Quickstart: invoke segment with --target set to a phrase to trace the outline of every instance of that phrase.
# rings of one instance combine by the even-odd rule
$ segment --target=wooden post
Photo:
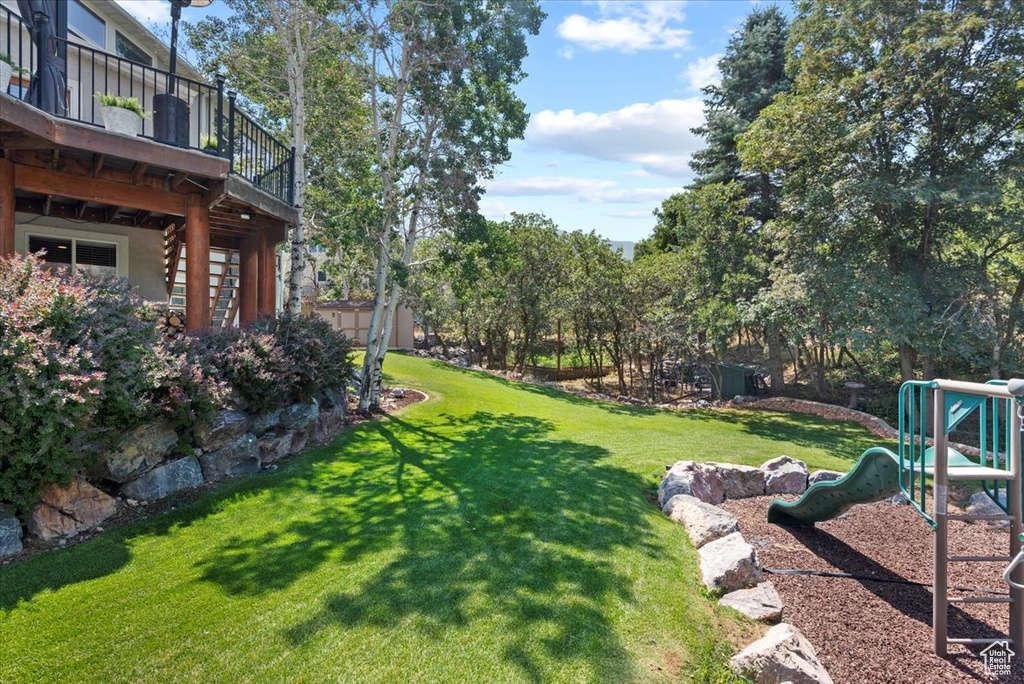
[[[239,323],[243,324],[256,320],[258,313],[258,291],[259,257],[257,238],[253,237],[240,240],[240,287],[238,292],[239,300]]]
[[[210,219],[208,207],[203,203],[201,194],[188,195],[186,210],[185,242],[186,256],[186,326],[189,331],[200,330],[209,326],[211,319],[210,280]]]
[[[8,159],[0,159],[0,259],[14,254],[15,250],[14,240],[15,236],[15,197],[14,170],[12,162]]]
[[[276,309],[276,262],[274,244],[270,238],[269,231],[265,228],[259,231],[258,238],[258,281],[257,285],[258,293],[258,312],[259,316],[273,315]]]

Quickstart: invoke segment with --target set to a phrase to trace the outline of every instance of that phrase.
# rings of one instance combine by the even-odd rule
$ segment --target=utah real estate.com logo
[[[1011,673],[1011,664],[1015,653],[1010,649],[1009,642],[1004,640],[993,643],[981,651],[981,655],[984,660],[986,674],[1000,676],[1009,676]]]

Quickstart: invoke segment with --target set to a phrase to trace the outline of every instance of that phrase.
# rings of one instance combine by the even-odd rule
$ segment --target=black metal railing
[[[53,38],[49,46],[35,45],[27,27],[19,15],[6,7],[0,5],[0,58],[6,55],[15,66],[15,73],[8,83],[0,83],[0,90],[44,110],[43,89],[36,87],[30,94],[30,84],[40,71],[39,66],[51,61],[57,65],[65,80],[65,96],[51,114],[77,122],[100,127],[104,125],[99,97],[103,95],[136,98],[145,112],[139,136],[159,142],[221,156],[229,161],[231,171],[277,199],[293,205],[294,151],[254,121],[239,107],[235,93],[225,93],[225,81],[221,76],[211,85],[61,38]],[[179,100],[177,112],[184,120],[168,123],[175,110],[167,105]],[[166,114],[158,110],[162,105],[169,110]]]

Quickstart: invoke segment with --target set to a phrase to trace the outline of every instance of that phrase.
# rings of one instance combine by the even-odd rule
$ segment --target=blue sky
[[[718,79],[716,64],[732,34],[757,3],[750,0],[633,1],[629,0],[587,1],[553,0],[541,3],[548,15],[539,35],[530,39],[530,54],[524,66],[529,76],[517,89],[532,117],[524,140],[512,143],[513,157],[488,184],[481,210],[488,218],[500,219],[512,212],[543,212],[565,230],[593,230],[610,239],[635,241],[649,234],[653,226],[652,210],[690,181],[689,156],[702,145],[689,129],[703,122],[701,87]],[[117,0],[145,24],[166,24],[170,5],[164,0]],[[226,12],[226,6],[216,2],[207,9],[184,9],[183,18],[189,20]]]

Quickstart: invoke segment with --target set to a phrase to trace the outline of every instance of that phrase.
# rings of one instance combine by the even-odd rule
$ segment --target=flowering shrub
[[[0,260],[0,501],[12,502],[23,513],[33,504],[42,483],[65,482],[87,468],[126,431],[156,416],[169,420],[183,437],[180,447],[189,448],[193,426],[236,397],[251,411],[260,412],[344,386],[352,371],[350,342],[324,321],[304,316],[263,320],[241,329],[212,330],[163,343],[156,327],[157,312],[131,293],[130,285],[120,279],[96,279],[47,270],[36,256],[16,256]]]
[[[43,269],[37,259],[14,257],[0,260],[0,499],[13,503],[18,510],[26,510],[33,502],[43,481],[65,481],[90,463],[96,453],[84,428],[91,424],[101,405],[101,387],[104,377],[87,345],[81,343],[83,324],[90,312],[89,292],[84,286],[67,281]]]

